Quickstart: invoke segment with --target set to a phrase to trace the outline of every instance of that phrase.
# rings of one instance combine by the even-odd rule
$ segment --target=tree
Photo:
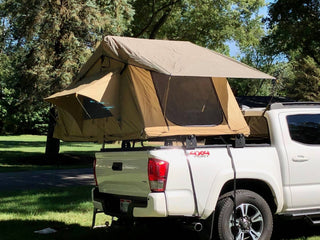
[[[289,60],[289,64],[292,71],[291,77],[286,79],[285,87],[289,96],[299,100],[315,101],[320,100],[319,92],[320,78],[319,72],[320,70],[320,43],[319,39],[320,31],[320,2],[317,0],[299,0],[295,1],[285,0],[279,0],[269,6],[269,15],[265,20],[268,24],[271,33],[263,39],[264,46],[267,47],[270,55],[284,53]]]
[[[31,1],[21,0],[9,1],[3,1],[1,8],[2,18],[6,19],[8,24],[6,52],[16,53],[20,51],[20,68],[23,78],[18,81],[22,85],[35,93],[41,92],[43,96],[59,90],[68,85],[79,68],[87,59],[93,49],[102,36],[106,34],[121,34],[126,28],[127,23],[130,21],[133,12],[129,4],[125,1],[111,1],[95,1],[57,0],[45,1],[35,0]]]
[[[191,0],[136,0],[133,4],[136,11],[132,25],[132,35],[138,37],[178,40],[185,40],[190,41],[205,47],[225,53],[228,53],[228,47],[226,43],[227,40],[235,40],[241,48],[244,48],[258,43],[263,34],[261,18],[258,14],[259,8],[264,5],[264,0],[243,0],[233,1]]]
[[[230,83],[233,89],[238,96],[250,96],[267,95],[271,95],[273,88],[273,84],[271,80],[267,79],[243,79],[239,81],[238,79],[230,79]],[[243,52],[240,58],[240,61],[248,65],[260,70],[264,72],[268,72],[269,74],[273,75],[275,57],[265,54],[265,48],[260,44],[250,48],[246,48]]]
[[[286,83],[288,79],[292,78],[293,74],[292,64],[285,59],[283,55],[268,55],[268,48],[261,43],[257,45],[250,48],[245,49],[242,53],[240,57],[240,61],[259,70],[267,73],[276,78],[276,80],[264,79],[241,79],[239,82],[239,79],[229,79],[230,84],[235,92],[239,96],[287,96],[286,89]]]
[[[2,0],[0,4],[0,17],[2,21],[2,41],[5,55],[14,59],[13,66],[16,73],[15,78],[10,80],[11,88],[15,91],[18,104],[14,116],[30,116],[25,120],[35,125],[34,116],[44,111],[48,112],[49,107],[43,102],[43,98],[68,86],[81,66],[87,59],[102,36],[109,34],[119,35],[127,29],[127,25],[131,20],[134,13],[128,0],[119,1],[99,0],[50,0],[46,1],[36,0]],[[57,144],[57,139],[52,143]],[[52,149],[58,149],[54,145]],[[51,135],[47,138],[52,140]]]
[[[285,53],[289,57],[291,57],[293,53],[298,51],[301,55],[310,56],[319,66],[320,62],[320,44],[319,40],[320,32],[320,2],[317,0],[299,0],[295,1],[285,0],[279,0],[269,6],[269,15],[265,20],[268,24],[269,28],[272,29],[271,34],[264,39],[265,45],[269,46],[269,49],[272,54]]]
[[[138,0],[133,3],[134,10],[135,9],[135,13],[134,20],[132,24],[132,29],[134,37],[144,37],[154,39],[158,33],[161,27],[164,25],[175,8],[180,7],[182,0],[162,0],[158,1],[154,0]],[[146,22],[146,17],[148,18]]]
[[[289,97],[300,100],[305,101],[320,101],[320,67],[315,61],[312,57],[308,56],[307,57],[297,58],[292,62],[293,72],[294,70],[294,76],[288,80],[286,86],[288,90],[287,93]]]

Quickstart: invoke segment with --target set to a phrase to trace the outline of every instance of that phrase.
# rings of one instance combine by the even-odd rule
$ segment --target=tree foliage
[[[229,79],[230,83],[236,95],[241,96],[266,96],[271,95],[274,88],[274,82],[269,79]],[[274,63],[277,57],[266,54],[266,50],[264,46],[260,44],[252,47],[245,50],[240,58],[241,62],[267,73],[275,77],[276,70],[276,66]]]
[[[118,1],[98,1],[54,0],[44,1],[36,0],[30,1],[22,0],[6,1],[2,4],[2,12],[8,23],[8,27],[6,42],[6,50],[12,52],[20,52],[19,66],[22,74],[19,84],[28,87],[36,92],[41,92],[45,95],[53,91],[57,91],[69,84],[72,78],[79,68],[86,60],[91,50],[104,34],[121,34],[126,28],[126,21],[130,21],[131,17],[133,13],[129,4],[124,1],[122,6]]]
[[[294,75],[292,78],[287,80],[286,88],[288,89],[287,93],[289,97],[300,100],[305,101],[320,101],[320,66],[315,62],[314,58],[309,56],[297,58],[292,62],[292,64]]]
[[[248,47],[258,43],[263,34],[261,18],[258,14],[260,7],[264,5],[264,0],[221,0],[217,1],[207,0],[148,0],[136,0],[133,5],[136,12],[132,26],[132,35],[138,37],[167,39],[178,40],[186,40],[227,54],[229,50],[226,41],[233,40],[242,48]]]
[[[131,20],[134,12],[129,1],[125,0],[120,1],[100,0],[50,0],[46,1],[34,0],[2,0],[0,5],[2,57],[1,64],[7,64],[3,58],[12,59],[10,64],[14,77],[4,77],[1,88],[2,95],[8,94],[14,98],[15,105],[3,99],[15,113],[10,114],[17,119],[5,119],[3,123],[6,132],[17,132],[11,125],[19,126],[21,131],[22,122],[29,128],[38,122],[45,123],[48,110],[48,106],[43,102],[43,98],[66,87],[72,80],[74,76],[91,53],[102,36],[109,34],[119,35],[127,30],[128,24]]]
[[[279,0],[269,6],[269,15],[265,20],[272,31],[270,35],[263,41],[266,41],[272,54],[285,53],[290,57],[293,53],[298,51],[301,55],[312,57],[317,64],[320,64],[320,43],[319,39],[320,33],[320,2],[317,0],[299,0],[295,1],[285,0]]]
[[[286,95],[297,100],[310,101],[320,101],[319,91],[320,79],[320,43],[319,39],[320,33],[320,2],[317,0],[299,0],[295,1],[285,0],[279,0],[270,5],[269,11],[269,16],[265,19],[270,29],[270,34],[261,41],[268,50],[268,55],[285,54],[289,61],[285,69],[287,72],[282,80]]]

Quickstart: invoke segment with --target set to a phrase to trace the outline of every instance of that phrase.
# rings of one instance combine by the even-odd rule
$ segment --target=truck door
[[[283,137],[288,160],[290,189],[292,197],[292,205],[288,208],[301,208],[320,207],[320,116],[319,112],[303,113],[296,110],[294,112],[283,114],[280,118]]]

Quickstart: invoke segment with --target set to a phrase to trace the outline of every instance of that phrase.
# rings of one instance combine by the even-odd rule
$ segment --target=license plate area
[[[120,211],[124,213],[127,213],[128,211],[129,206],[132,202],[131,200],[125,199],[120,199]]]

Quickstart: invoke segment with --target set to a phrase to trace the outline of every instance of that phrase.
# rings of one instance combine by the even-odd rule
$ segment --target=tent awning
[[[85,78],[80,82],[75,83],[70,85],[67,89],[57,93],[45,98],[45,100],[61,108],[70,113],[81,129],[81,124],[84,119],[84,114],[88,118],[93,118],[90,113],[90,108],[87,106],[85,106],[84,98],[91,100],[96,104],[102,105],[100,106],[106,109],[105,112],[110,111],[113,115],[117,117],[119,115],[118,110],[114,106],[118,104],[118,76],[116,73],[112,73],[104,74],[99,73],[92,76]]]
[[[175,76],[187,76],[210,77],[239,78],[268,79],[275,79],[273,77],[238,61],[206,48],[198,46],[190,42],[186,41],[156,40],[111,36],[106,36],[98,49],[83,68],[78,77],[81,78],[97,59],[101,56],[101,51],[106,56],[122,62],[128,64],[165,74]]]
[[[103,97],[104,94],[109,82],[111,78],[112,73],[110,73],[106,75],[104,74],[97,74],[93,76],[87,78],[81,81],[80,84],[78,81],[76,84],[72,84],[66,89],[60,92],[54,94],[44,99],[47,101],[54,103],[54,99],[67,96],[70,95],[82,95],[93,99],[98,102],[100,102]]]

